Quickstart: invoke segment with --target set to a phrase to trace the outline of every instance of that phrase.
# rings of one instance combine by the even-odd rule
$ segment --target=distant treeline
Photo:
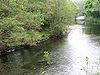
[[[7,47],[11,47],[21,45],[35,45],[41,41],[41,40],[51,38],[49,37],[55,36],[62,35],[65,30],[67,29],[68,25],[72,24],[74,22],[76,10],[76,6],[69,0],[0,0],[0,50],[2,49],[6,49]]]

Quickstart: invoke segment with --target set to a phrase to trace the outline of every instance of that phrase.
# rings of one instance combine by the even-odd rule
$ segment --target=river
[[[76,25],[78,24],[70,26],[71,30],[68,36],[67,36],[60,40],[51,41],[50,43],[46,44],[39,48],[23,49],[18,50],[14,52],[4,55],[0,57],[0,75],[94,75],[98,73],[100,73],[100,30],[100,26],[96,25],[94,26]],[[44,56],[44,52],[47,52],[48,55],[46,56]],[[49,62],[49,64],[46,63]]]

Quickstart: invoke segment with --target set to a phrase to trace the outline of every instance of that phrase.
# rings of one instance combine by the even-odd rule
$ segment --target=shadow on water
[[[9,61],[8,60],[7,54],[3,54],[5,55],[0,56],[1,63],[5,63]]]
[[[71,31],[68,36],[63,39],[56,41],[50,41],[49,43],[37,48],[22,49],[16,51],[2,56],[0,58],[0,75],[87,75],[92,75],[93,72],[93,75],[96,71],[100,70],[98,63],[100,62],[100,30],[100,26],[90,26],[78,25],[74,25],[70,27],[71,29]],[[86,71],[87,65],[87,63],[85,62],[88,62],[88,68]],[[46,56],[45,54],[46,52]]]
[[[84,33],[91,35],[95,35],[100,36],[100,25],[85,25],[87,26],[84,31],[86,32]]]

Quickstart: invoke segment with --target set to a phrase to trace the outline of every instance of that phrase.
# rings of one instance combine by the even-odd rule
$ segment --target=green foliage
[[[48,51],[44,51],[44,57],[48,57],[49,56],[49,52]]]
[[[36,45],[37,41],[43,39],[47,38],[52,34],[58,35],[64,31],[66,27],[67,26],[74,22],[74,19],[76,10],[75,6],[71,1],[67,0],[0,0],[0,44],[7,47],[19,45],[26,44]]]
[[[99,18],[100,14],[100,1],[98,0],[87,0],[85,4],[85,12],[87,16],[92,16],[98,18]]]
[[[93,21],[89,23],[94,23],[99,24],[100,22],[100,0],[86,0],[84,10],[85,8],[85,13],[87,18],[87,22],[91,21]]]

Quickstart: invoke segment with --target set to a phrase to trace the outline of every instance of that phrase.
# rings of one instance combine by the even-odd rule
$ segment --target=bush
[[[14,46],[27,44],[36,45],[37,40],[40,40],[44,38],[44,39],[48,37],[53,34],[61,35],[58,33],[63,33],[66,27],[67,26],[74,22],[74,19],[76,10],[75,6],[71,1],[67,0],[21,0],[23,1],[15,0],[0,0],[0,44],[2,44],[2,47],[9,47]],[[43,37],[44,36],[46,37]]]
[[[100,23],[100,19],[99,21],[100,17],[100,0],[86,0],[84,10],[85,8],[85,14],[87,18],[86,17],[87,22],[93,23],[98,24]],[[93,22],[91,22],[91,21],[92,21]]]

